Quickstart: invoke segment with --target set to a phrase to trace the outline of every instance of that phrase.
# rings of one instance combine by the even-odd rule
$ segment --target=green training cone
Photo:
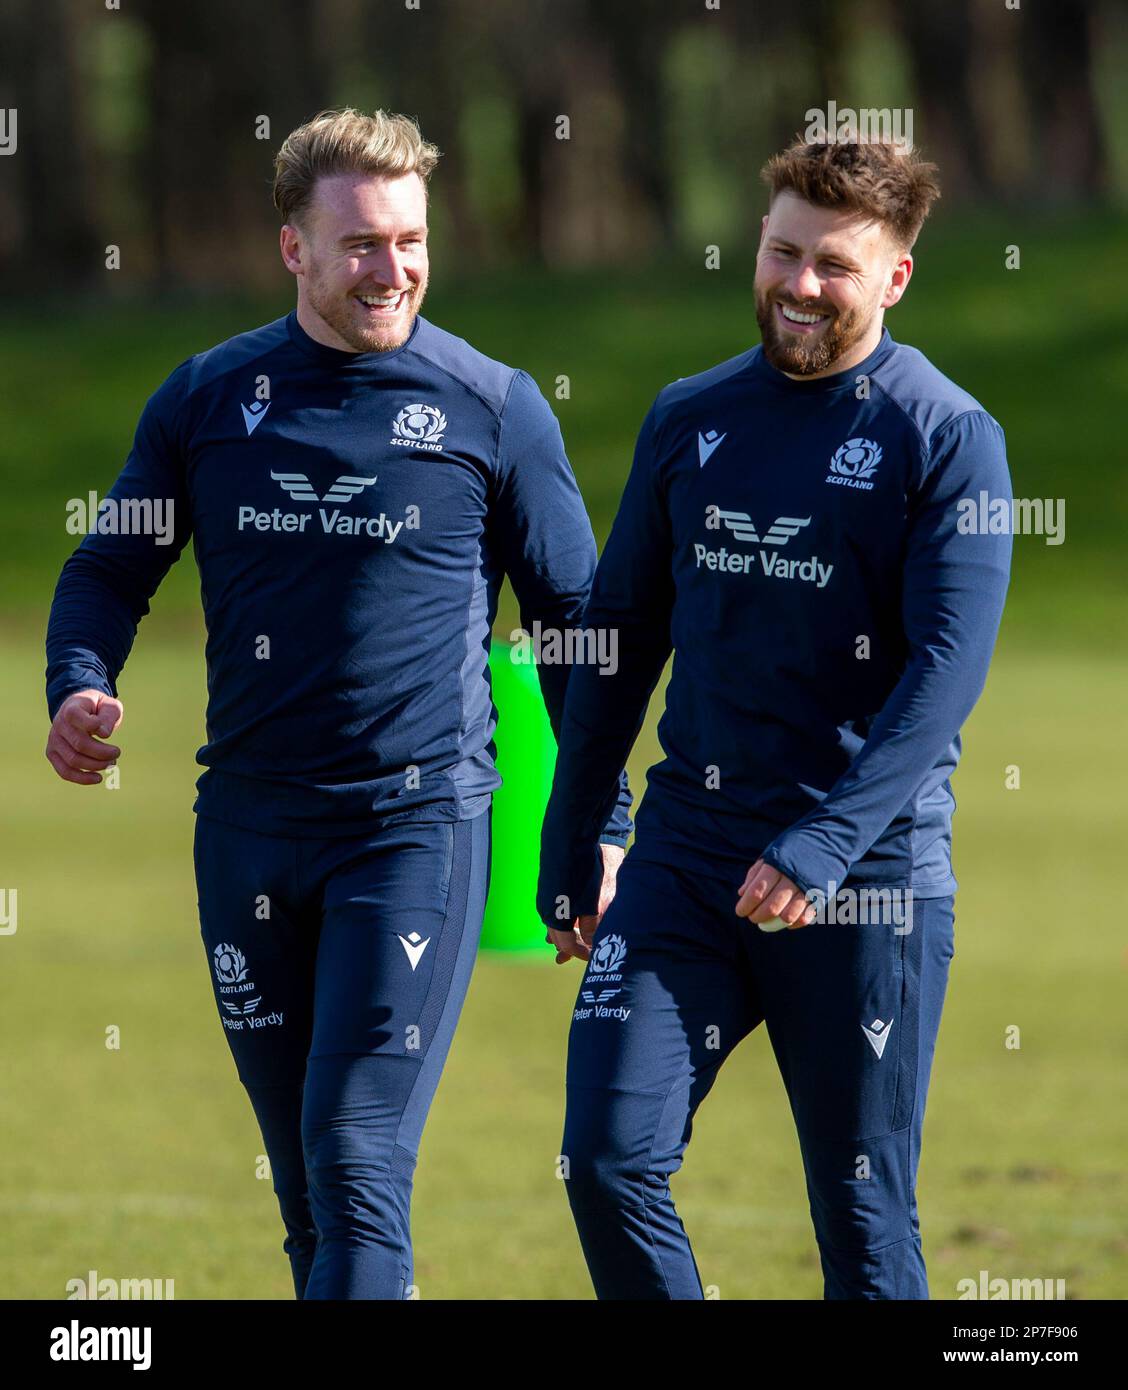
[[[513,646],[495,639],[492,643],[490,667],[494,703],[499,713],[495,738],[497,767],[505,783],[493,796],[491,881],[480,944],[485,949],[504,951],[543,950],[551,960],[550,948],[545,945],[545,931],[536,914],[535,899],[539,860],[541,823],[551,788],[556,756],[556,743],[544,704],[536,668],[531,658],[524,662],[512,660]]]

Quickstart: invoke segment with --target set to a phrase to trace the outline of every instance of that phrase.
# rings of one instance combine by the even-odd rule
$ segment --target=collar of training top
[[[868,375],[885,360],[898,346],[891,336],[888,329],[883,327],[882,335],[876,347],[865,359],[841,372],[822,377],[795,380],[769,363],[760,345],[754,352],[750,368],[763,380],[781,390],[792,392],[827,392],[844,389],[855,390],[859,376]]]
[[[321,343],[311,337],[300,325],[295,308],[286,316],[286,326],[291,342],[304,353],[328,366],[372,365],[393,360],[413,343],[424,320],[417,313],[407,339],[397,348],[386,351],[374,351],[361,353],[338,349]]]

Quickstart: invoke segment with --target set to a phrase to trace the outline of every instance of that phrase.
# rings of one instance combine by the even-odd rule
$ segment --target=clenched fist
[[[45,754],[58,775],[64,780],[84,785],[102,783],[101,773],[116,762],[121,750],[116,746],[103,742],[119,725],[123,716],[123,705],[118,699],[96,690],[84,690],[69,695],[59,708],[52,723]]]
[[[562,964],[574,957],[584,962],[590,958],[592,938],[604,914],[615,896],[618,871],[625,857],[625,850],[614,844],[601,844],[603,875],[596,914],[576,918],[568,930],[548,928],[545,941],[557,947],[556,964]]]

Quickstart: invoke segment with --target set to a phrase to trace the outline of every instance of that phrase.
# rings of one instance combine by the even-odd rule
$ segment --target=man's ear
[[[288,223],[282,226],[280,230],[280,254],[284,264],[291,273],[297,275],[303,271],[303,250],[301,232],[295,225]]]
[[[881,302],[881,308],[886,309],[897,304],[906,291],[913,272],[914,264],[911,252],[905,251],[897,255],[890,273],[887,288]]]
[[[769,219],[769,215],[765,214],[762,219],[759,239],[756,252],[756,257],[757,263],[765,242]]]

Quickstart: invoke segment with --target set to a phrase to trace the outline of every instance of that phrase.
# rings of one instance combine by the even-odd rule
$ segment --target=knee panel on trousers
[[[661,1094],[569,1088],[569,1101],[562,1152],[569,1198],[574,1210],[596,1210],[634,1206],[661,1201],[668,1195],[669,1176],[679,1167],[685,1142],[685,1105]]]
[[[824,1141],[804,1156],[807,1186],[815,1232],[821,1246],[840,1251],[878,1250],[915,1235],[913,1191],[911,1176],[911,1129],[867,1139]]]

